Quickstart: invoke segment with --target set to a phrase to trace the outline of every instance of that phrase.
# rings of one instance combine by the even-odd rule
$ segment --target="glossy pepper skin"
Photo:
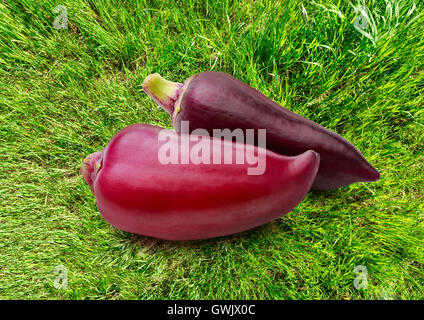
[[[160,142],[158,136],[162,128],[144,124],[136,124],[120,130],[110,141],[103,151],[88,156],[81,167],[81,173],[96,197],[98,209],[106,221],[121,230],[152,237],[170,240],[192,240],[210,238],[241,232],[266,223],[285,215],[304,199],[311,186],[319,166],[319,155],[313,151],[308,151],[295,157],[282,156],[262,148],[266,160],[266,171],[261,175],[247,175],[248,164],[223,164],[162,164],[158,159],[159,149],[166,143],[176,144],[178,148],[182,146],[180,140]],[[234,151],[233,155],[246,145],[222,140],[223,144]],[[203,136],[204,141],[209,144],[221,140]],[[251,149],[243,152],[258,152],[258,148],[251,146]],[[179,137],[186,136],[167,130],[171,134]],[[192,141],[190,145],[190,151],[197,143]]]
[[[172,115],[173,126],[178,133],[181,128],[181,121],[189,121],[190,130],[201,128],[206,129],[212,134],[213,129],[266,129],[266,142],[267,148],[277,153],[288,155],[296,155],[309,150],[314,150],[320,154],[320,168],[312,188],[320,190],[328,190],[345,186],[355,182],[377,181],[380,175],[351,143],[336,133],[312,121],[290,111],[273,101],[254,88],[225,73],[219,72],[204,72],[195,75],[188,79],[183,84],[167,81],[157,74],[150,75],[144,80],[143,87],[144,91],[154,100]]]

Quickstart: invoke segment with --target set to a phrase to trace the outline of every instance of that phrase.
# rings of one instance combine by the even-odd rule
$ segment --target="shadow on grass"
[[[216,247],[224,243],[228,244],[237,243],[248,243],[250,242],[255,243],[265,235],[271,233],[271,230],[276,229],[275,221],[263,225],[243,232],[241,232],[236,234],[214,238],[209,239],[177,241],[165,240],[125,232],[114,228],[117,236],[139,246],[149,253],[153,253],[164,250],[165,251],[184,248],[195,249],[193,250]]]
[[[340,203],[347,204],[360,202],[365,201],[369,199],[373,196],[373,192],[370,190],[365,188],[353,190],[349,189],[349,187],[345,187],[337,189],[324,191],[320,190],[311,190],[307,199],[315,201],[324,199],[327,200],[331,200],[336,203]]]

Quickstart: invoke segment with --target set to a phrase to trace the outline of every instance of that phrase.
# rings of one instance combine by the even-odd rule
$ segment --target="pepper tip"
[[[85,181],[88,185],[92,186],[93,183],[95,179],[95,174],[100,170],[101,166],[101,162],[100,162],[102,154],[102,152],[96,152],[89,155],[84,159],[82,164],[80,168],[80,173],[83,177]]]

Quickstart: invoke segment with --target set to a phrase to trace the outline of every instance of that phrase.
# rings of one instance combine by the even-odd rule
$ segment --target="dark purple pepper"
[[[292,112],[273,101],[257,90],[226,73],[218,72],[204,72],[195,75],[186,80],[183,84],[167,81],[158,74],[149,75],[144,81],[143,86],[144,91],[154,100],[172,115],[173,126],[177,132],[181,132],[181,121],[189,121],[190,132],[199,128],[206,129],[211,136],[214,129],[266,129],[266,147],[275,152],[286,155],[297,155],[309,150],[313,150],[319,153],[321,158],[320,167],[312,188],[322,190],[328,190],[348,185],[356,182],[377,181],[380,176],[377,170],[373,168],[358,150],[348,141],[336,133],[312,121]]]

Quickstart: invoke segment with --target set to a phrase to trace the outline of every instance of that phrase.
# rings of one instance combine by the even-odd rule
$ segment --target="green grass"
[[[354,28],[356,3],[335,0],[299,1],[127,1],[111,0],[15,1],[0,2],[0,294],[0,299],[234,299],[424,299],[424,293],[424,14],[424,2],[408,0],[365,1],[370,20],[365,31]],[[117,230],[103,220],[97,210],[94,196],[79,174],[80,163],[87,154],[101,150],[118,130],[133,123],[144,122],[171,128],[170,118],[141,91],[143,78],[154,71],[169,79],[181,82],[190,75],[206,70],[225,71],[252,85],[282,105],[341,134],[353,143],[382,174],[377,183],[360,183],[329,192],[313,192],[290,214],[269,224],[238,235],[204,241],[176,243],[137,236]],[[64,5],[68,10],[68,30],[56,30],[53,25],[56,5]],[[56,289],[54,268],[62,263],[68,270],[68,288]],[[355,266],[367,267],[368,288],[354,289]]]

